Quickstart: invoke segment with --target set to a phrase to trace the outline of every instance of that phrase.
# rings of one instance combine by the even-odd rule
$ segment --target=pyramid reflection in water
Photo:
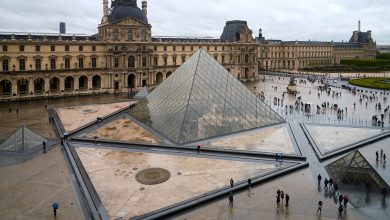
[[[200,49],[171,76],[144,99],[135,107],[130,110],[130,114],[145,124],[164,135],[173,141],[181,144],[242,131],[274,124],[282,123],[285,121],[263,102],[260,100],[229,72],[209,55],[205,50]]]

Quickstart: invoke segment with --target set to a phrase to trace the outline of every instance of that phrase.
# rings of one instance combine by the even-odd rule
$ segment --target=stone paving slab
[[[294,148],[289,132],[288,127],[284,124],[285,125],[280,125],[258,129],[246,132],[239,133],[232,135],[226,136],[208,141],[203,142],[205,147],[223,149],[230,149],[247,151],[258,152],[278,153],[291,154],[299,154]]]
[[[53,213],[51,209],[51,204],[55,201],[60,204],[60,208],[58,212],[57,219],[84,219],[83,213],[74,191],[72,182],[69,177],[69,171],[64,161],[63,156],[58,146],[51,150],[46,154],[42,154],[25,163],[11,166],[4,167],[0,168],[0,219],[53,219]]]
[[[255,176],[282,168],[278,163],[276,164],[272,161],[261,160],[255,161],[245,161],[226,159],[207,158],[188,156],[167,155],[152,153],[141,153],[103,149],[81,147],[76,150],[106,209],[112,219],[119,217],[127,218],[144,214],[191,198],[228,185],[231,177],[237,181],[246,179],[251,176]],[[159,167],[169,170],[171,174],[171,178],[166,182],[157,185],[147,186],[136,181],[135,176],[139,171],[148,168],[154,168]],[[288,166],[288,161],[282,166]]]

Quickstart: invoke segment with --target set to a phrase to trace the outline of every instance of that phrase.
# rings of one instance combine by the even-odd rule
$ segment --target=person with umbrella
[[[59,204],[56,202],[55,201],[52,205],[53,210],[54,214],[55,218],[56,217],[56,213],[58,208],[59,208]]]

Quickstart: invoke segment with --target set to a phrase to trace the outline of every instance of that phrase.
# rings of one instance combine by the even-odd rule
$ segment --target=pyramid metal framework
[[[259,99],[229,72],[214,59],[205,51],[205,50],[200,49],[186,62],[179,68],[165,81],[144,99],[139,102],[135,107],[130,110],[130,114],[140,121],[177,143],[182,144],[210,138],[274,124],[283,123],[283,119],[263,102]]]
[[[380,189],[385,188],[390,188],[387,184],[380,176],[364,157],[359,151],[354,151],[327,166],[333,175],[339,179],[343,184],[352,185],[357,185],[364,186],[369,181],[372,185],[372,186],[376,187]]]
[[[25,152],[29,150],[39,146],[42,145],[43,141],[47,142],[48,144],[48,140],[33,132],[27,128],[23,126],[20,128],[3,142],[0,146],[0,151],[19,152]]]

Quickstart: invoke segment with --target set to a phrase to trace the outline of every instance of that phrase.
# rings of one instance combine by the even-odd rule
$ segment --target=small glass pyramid
[[[27,128],[23,126],[20,128],[3,142],[0,146],[0,151],[3,151],[18,152],[22,153],[29,150],[34,148],[43,144],[43,140],[44,141],[48,144],[48,140],[33,132]]]
[[[165,81],[144,99],[139,102],[135,107],[130,110],[130,114],[142,122],[175,142],[180,144],[192,142],[218,136],[239,132],[246,130],[285,122],[282,118],[258,98],[239,81],[204,50],[200,49],[186,62],[179,68]]]
[[[327,166],[333,175],[339,179],[341,183],[351,185],[357,185],[364,186],[368,182],[373,186],[380,189],[384,188],[388,188],[387,184],[369,163],[359,151],[355,151],[350,153],[338,160],[332,163]]]

